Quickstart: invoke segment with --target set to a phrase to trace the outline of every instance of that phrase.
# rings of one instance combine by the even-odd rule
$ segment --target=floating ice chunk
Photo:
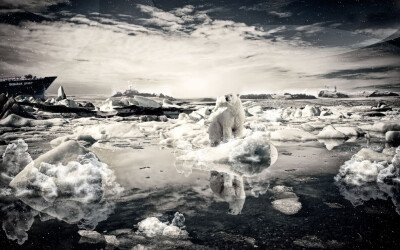
[[[321,112],[319,108],[319,107],[314,106],[310,105],[306,105],[304,109],[302,111],[302,117],[310,117],[319,116]]]
[[[201,124],[195,123],[197,124],[191,123],[183,123],[173,128],[167,132],[162,135],[165,137],[159,144],[168,145],[175,145],[173,146],[184,145],[189,146],[190,149],[194,146],[199,147],[203,147],[210,144],[207,129],[207,127]]]
[[[335,129],[332,125],[328,125],[318,134],[318,138],[327,139],[343,139],[347,137],[346,135],[339,131]]]
[[[134,99],[138,102],[138,106],[146,107],[151,108],[160,108],[161,106],[161,104],[149,98],[144,97],[140,96],[135,96]]]
[[[387,131],[385,135],[385,141],[392,144],[396,145],[400,145],[400,131]]]
[[[281,115],[282,111],[279,109],[271,109],[264,112],[262,117],[267,121],[273,121],[275,122],[283,120]]]
[[[279,185],[274,187],[273,187],[271,191],[273,193],[273,197],[271,197],[275,200],[271,202],[273,208],[284,214],[288,215],[292,215],[298,213],[298,211],[302,208],[302,204],[299,201],[299,199],[297,195],[293,192],[293,188],[284,186],[283,185]]]
[[[400,148],[399,146],[396,150],[396,154],[393,158],[392,160],[392,164],[398,169],[400,169]]]
[[[143,220],[138,223],[138,230],[143,233],[147,236],[149,237],[153,237],[157,235],[162,235],[163,231],[167,225],[163,223],[160,220],[155,217],[150,217]]]
[[[114,206],[112,202],[108,202],[109,198],[118,196],[123,190],[116,181],[114,173],[110,170],[106,164],[100,162],[94,154],[90,152],[84,155],[78,156],[77,161],[69,161],[72,158],[79,153],[86,152],[75,141],[68,141],[39,157],[35,161],[31,162],[19,173],[14,178],[9,185],[16,190],[16,195],[25,203],[37,210],[69,223],[80,223],[80,226],[92,228],[96,226],[99,221],[105,220],[112,211]],[[68,161],[64,166],[62,163]]]
[[[288,215],[292,215],[298,213],[298,211],[302,208],[302,204],[298,201],[298,198],[287,198],[285,199],[281,199],[273,201],[272,204],[273,208],[279,211],[284,214]]]
[[[293,192],[293,189],[294,188],[281,185],[277,185],[279,186],[274,186],[272,189],[273,193],[277,194],[278,193],[289,192]]]
[[[183,227],[185,222],[185,218],[184,215],[178,212],[177,211],[174,215],[174,217],[172,221],[172,225],[182,228],[180,227]]]
[[[297,128],[287,128],[285,129],[271,132],[271,140],[286,141],[303,141],[316,140],[317,138],[316,136],[310,133]]]
[[[15,176],[22,170],[30,163],[33,161],[30,155],[27,151],[29,146],[21,139],[19,139],[16,144],[12,143],[7,146],[5,151],[3,154],[3,159],[0,172],[6,175],[7,179],[11,180],[11,178]]]
[[[121,99],[120,102],[121,103],[125,106],[135,105],[139,106],[139,102],[133,98],[129,97],[125,97]]]
[[[106,250],[110,245],[111,247],[112,248],[117,248],[119,246],[120,242],[115,235],[104,235],[105,241],[107,245]]]
[[[387,161],[376,162],[372,162],[369,160],[360,160],[360,157],[353,156],[351,160],[347,161],[340,167],[339,172],[335,177],[336,184],[339,188],[341,194],[355,206],[363,204],[363,202],[372,199],[381,199],[386,200],[389,196],[396,207],[396,211],[400,214],[400,204],[397,197],[398,196],[398,192],[393,184],[398,185],[400,182],[399,176],[400,176],[399,162],[398,161],[400,157],[400,147],[396,149],[396,154],[392,160],[392,164],[388,165]]]
[[[105,242],[105,238],[104,235],[100,234],[99,232],[88,230],[79,230],[78,233],[81,237],[79,241],[79,243],[89,243],[94,244],[103,243]]]
[[[80,145],[77,141],[71,140],[64,142],[47,152],[39,156],[35,161],[34,165],[36,168],[40,167],[41,163],[44,162],[50,164],[56,164],[58,163],[67,164],[68,162],[76,160],[78,156],[83,155],[89,153],[89,151]]]
[[[126,138],[139,137],[143,137],[144,135],[140,130],[136,123],[117,122],[119,123],[115,123],[105,124],[104,123],[93,125],[88,125],[76,127],[74,130],[74,136],[90,136],[96,140],[108,140],[112,138]]]
[[[67,98],[65,92],[63,88],[63,86],[60,86],[58,90],[58,99],[62,100]]]
[[[302,110],[299,108],[297,108],[294,113],[292,117],[295,118],[301,118],[302,116]]]
[[[66,123],[65,119],[56,118],[44,120],[37,120],[25,118],[19,116],[14,114],[11,114],[4,119],[0,120],[0,126],[7,127],[24,127],[45,126],[58,126]]]
[[[261,106],[255,106],[253,107],[247,109],[247,110],[250,114],[255,115],[262,114],[263,112],[263,110]]]
[[[172,237],[185,236],[188,234],[185,230],[181,230],[179,227],[172,225],[168,225],[165,223],[161,222],[158,218],[154,217],[150,217],[143,220],[138,223],[138,228],[139,232],[143,233],[148,237],[162,236],[160,235]]]
[[[79,107],[77,103],[74,100],[70,99],[63,99],[53,104],[58,105],[60,105],[71,108],[77,108]]]
[[[335,179],[338,182],[344,183],[348,185],[361,186],[366,183],[371,182],[383,182],[386,178],[390,177],[392,179],[399,177],[398,161],[400,157],[400,146],[396,151],[396,154],[393,158],[390,166],[385,159],[390,156],[388,156],[381,153],[378,153],[368,149],[364,149],[360,150],[357,154],[353,156],[351,160],[347,161],[340,167],[339,172]],[[375,158],[373,160],[370,158]]]
[[[328,116],[332,115],[333,113],[329,110],[323,110],[325,111],[321,111],[320,115],[321,117]]]
[[[104,172],[102,168],[106,168],[96,157],[92,152],[80,157],[77,162],[72,161],[65,165],[60,164],[54,165],[45,162],[41,162],[38,168],[32,163],[29,165],[11,181],[10,186],[20,190],[20,195],[30,197],[38,196],[43,198],[45,202],[54,202],[57,197],[70,200],[78,201],[84,203],[97,202],[102,199],[104,191],[102,184],[102,180]],[[30,192],[23,192],[26,190],[30,190]]]
[[[391,161],[392,157],[389,155],[384,154],[382,153],[376,152],[370,149],[366,148],[362,148],[359,152],[354,155],[353,158],[358,161],[361,161],[368,160],[372,162],[375,161],[381,162],[379,161]]]
[[[336,130],[344,134],[345,136],[350,137],[357,137],[362,135],[365,133],[362,130],[356,127],[337,127],[339,126],[335,127]]]
[[[178,236],[182,234],[182,230],[176,226],[173,226],[169,225],[165,227],[162,233],[162,235],[171,237]]]
[[[116,107],[119,107],[124,106],[123,103],[120,102],[114,99],[107,98],[104,102],[99,108],[100,111],[106,112],[110,111],[114,111]]]
[[[252,135],[242,138],[233,139],[216,147],[208,147],[197,150],[191,150],[178,157],[177,160],[182,161],[187,161],[192,162],[201,166],[206,166],[211,163],[222,164],[239,164],[239,166],[244,164],[257,165],[261,165],[267,167],[275,163],[277,159],[277,150],[267,139],[261,132],[257,132]]]
[[[346,164],[340,167],[339,173],[335,178],[335,180],[341,180],[347,184],[360,186],[367,182],[376,182],[379,172],[386,167],[382,164],[374,162],[367,160],[361,161],[357,161],[356,159],[352,159],[344,163]]]
[[[341,145],[347,141],[344,139],[318,139],[318,141],[324,144],[328,151],[332,150],[336,147]]]
[[[45,104],[52,104],[56,103],[56,102],[55,98],[48,98],[50,99],[46,99]]]
[[[400,131],[400,121],[398,120],[396,121],[384,121],[376,122],[372,125],[367,125],[361,126],[359,127],[363,130],[370,131],[374,131],[378,132],[385,133],[388,131]]]
[[[267,127],[265,123],[255,122],[250,122],[247,124],[245,124],[245,126],[249,126],[252,131],[263,131],[263,132],[267,131]]]

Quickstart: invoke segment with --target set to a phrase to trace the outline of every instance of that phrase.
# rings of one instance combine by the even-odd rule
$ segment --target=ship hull
[[[0,93],[5,93],[11,96],[16,96],[20,95],[27,96],[32,96],[36,98],[44,98],[44,94],[47,89],[54,81],[58,77],[43,77],[45,78],[33,79],[21,79],[5,80],[0,83]]]

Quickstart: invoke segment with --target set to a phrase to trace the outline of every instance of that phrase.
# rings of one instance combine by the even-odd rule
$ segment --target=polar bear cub
[[[245,117],[245,113],[239,95],[228,94],[224,96],[227,104],[227,108],[221,113],[214,118],[211,123],[209,129],[209,138],[212,146],[216,146],[222,141],[226,142],[233,137],[240,137],[243,132],[243,126]]]

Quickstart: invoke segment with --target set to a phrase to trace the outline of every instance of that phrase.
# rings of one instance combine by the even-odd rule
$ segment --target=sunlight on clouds
[[[279,92],[285,89],[313,89],[328,85],[334,85],[345,88],[359,84],[370,85],[372,80],[375,85],[386,80],[328,79],[320,76],[336,71],[369,67],[370,65],[379,66],[398,64],[399,60],[395,58],[376,58],[356,62],[339,60],[335,55],[350,51],[355,48],[334,46],[312,46],[296,35],[290,39],[282,37],[279,33],[290,29],[308,34],[320,32],[324,29],[317,24],[297,27],[279,26],[257,27],[231,21],[211,20],[204,11],[197,13],[191,5],[168,12],[152,7],[141,5],[138,9],[149,15],[148,19],[137,20],[142,24],[132,24],[97,15],[88,18],[82,15],[67,16],[59,22],[25,23],[26,29],[1,23],[0,37],[4,38],[9,34],[16,34],[7,40],[1,39],[0,47],[12,47],[24,61],[14,61],[13,57],[0,62],[0,66],[6,71],[16,74],[23,74],[31,72],[38,75],[59,75],[57,81],[53,88],[60,84],[77,88],[82,92],[91,93],[94,89],[104,93],[110,93],[116,89],[125,89],[132,81],[137,89],[152,92],[161,92],[178,97],[195,97],[220,95],[229,92],[239,93],[248,92]],[[340,31],[344,35],[352,32]]]

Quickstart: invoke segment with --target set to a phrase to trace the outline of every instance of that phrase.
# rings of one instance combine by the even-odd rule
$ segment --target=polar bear
[[[214,118],[211,123],[209,129],[209,138],[212,146],[216,146],[222,141],[226,142],[228,140],[232,138],[232,136],[236,137],[240,137],[243,132],[243,126],[245,117],[245,113],[239,95],[227,94],[225,98],[227,104],[227,108],[221,113]]]
[[[244,202],[245,204],[246,195],[244,190],[244,186],[243,177],[241,176],[225,173],[215,171],[211,171],[210,182],[210,187],[213,192],[219,197],[223,199],[229,203],[229,214],[235,215],[240,214],[243,208]]]

